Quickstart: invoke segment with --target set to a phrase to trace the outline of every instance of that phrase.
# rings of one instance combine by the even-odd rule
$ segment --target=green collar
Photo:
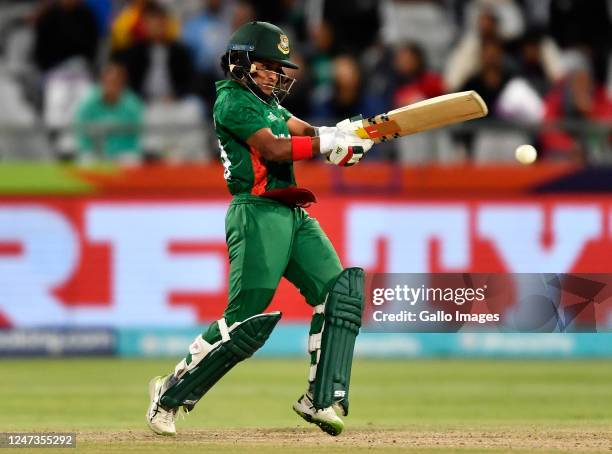
[[[272,101],[272,103],[268,103],[263,101],[247,88],[238,82],[230,79],[216,81],[215,85],[217,94],[224,89],[237,89],[242,90],[246,92],[255,99],[263,103],[269,107],[278,107],[278,103],[276,101]]]

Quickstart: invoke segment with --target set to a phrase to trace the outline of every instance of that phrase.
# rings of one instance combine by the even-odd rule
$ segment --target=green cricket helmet
[[[254,21],[246,24],[239,28],[232,36],[229,41],[226,54],[222,58],[221,63],[222,69],[234,79],[242,84],[265,103],[269,103],[273,100],[280,103],[290,91],[295,79],[284,73],[283,67],[298,69],[297,65],[290,61],[290,52],[289,39],[279,27],[269,23]],[[277,75],[276,85],[260,85],[253,79],[253,74],[258,71],[253,63],[254,61],[273,62],[281,65],[280,73],[266,68],[258,70],[272,72]],[[263,89],[270,90],[271,94],[266,94]]]
[[[227,51],[236,51],[249,52],[250,61],[259,60],[265,60],[279,63],[284,67],[298,69],[297,65],[290,61],[290,48],[288,36],[278,27],[270,23],[254,21],[241,26],[232,36],[228,44]]]

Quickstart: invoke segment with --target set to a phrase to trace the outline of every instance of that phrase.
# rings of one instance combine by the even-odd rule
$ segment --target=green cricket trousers
[[[281,278],[285,277],[299,289],[309,305],[314,306],[322,303],[329,287],[342,270],[341,263],[331,243],[316,220],[310,217],[302,207],[290,207],[270,199],[244,194],[234,196],[226,215],[225,228],[230,263],[228,303],[224,316],[228,326],[264,311],[269,305]],[[212,344],[220,339],[217,323],[213,323],[203,335],[204,340]]]

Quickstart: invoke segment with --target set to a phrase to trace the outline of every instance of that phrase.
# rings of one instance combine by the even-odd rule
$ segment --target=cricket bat
[[[478,93],[474,91],[457,92],[428,99],[362,120],[362,126],[356,129],[355,134],[364,139],[368,138],[376,142],[385,142],[399,137],[413,134],[453,124],[486,116],[488,112],[488,108]]]

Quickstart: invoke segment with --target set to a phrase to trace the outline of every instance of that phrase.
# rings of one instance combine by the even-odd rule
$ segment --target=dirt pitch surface
[[[102,432],[78,432],[77,437],[79,446],[95,448],[104,446],[106,451],[115,449],[134,452],[140,449],[150,452],[158,448],[167,452],[188,448],[231,452],[235,451],[266,452],[279,449],[283,452],[351,452],[357,450],[379,450],[425,452],[451,452],[455,451],[484,452],[612,452],[612,432],[557,430],[535,430],[519,432],[516,428],[506,431],[451,430],[442,432],[391,429],[385,430],[350,430],[338,437],[331,437],[315,430],[297,428],[293,429],[250,429],[194,430],[181,431],[176,437],[159,437],[147,431]]]
[[[612,360],[379,360],[359,359],[354,362],[351,383],[351,408],[345,433],[336,438],[328,436],[293,413],[290,406],[303,390],[307,366],[302,359],[251,359],[234,369],[210,391],[191,414],[177,421],[178,437],[172,438],[158,437],[147,430],[144,416],[149,402],[147,384],[151,377],[175,367],[172,359],[146,360],[88,358],[57,360],[4,360],[0,362],[0,432],[77,432],[77,453],[225,453],[349,453],[358,452],[463,453],[604,452],[612,454]],[[45,448],[43,452],[69,454],[66,449]],[[43,451],[25,448],[19,453]]]

